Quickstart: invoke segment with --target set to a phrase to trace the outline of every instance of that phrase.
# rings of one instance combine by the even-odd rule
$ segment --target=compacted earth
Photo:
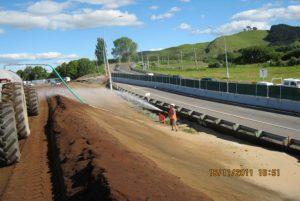
[[[202,127],[196,133],[178,132],[171,132],[169,126],[153,121],[134,106],[125,101],[114,93],[96,84],[87,83],[72,83],[73,87],[82,98],[86,100],[87,104],[81,104],[63,87],[39,87],[40,103],[40,116],[30,118],[31,136],[27,139],[20,142],[22,150],[21,162],[13,166],[0,168],[0,200],[149,200],[170,200],[174,201],[199,200],[299,200],[300,170],[299,159],[286,153],[265,149]],[[230,177],[226,176],[213,176],[209,173],[211,169],[253,169],[253,176]],[[280,169],[280,176],[272,177],[263,177],[259,175],[258,169]]]

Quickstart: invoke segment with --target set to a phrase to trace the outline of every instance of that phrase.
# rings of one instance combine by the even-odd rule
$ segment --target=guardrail
[[[247,106],[254,106],[256,107],[280,111],[284,111],[298,115],[300,114],[300,102],[298,101],[289,100],[273,98],[262,97],[249,95],[235,94],[225,92],[221,92],[206,90],[199,88],[194,88],[178,85],[148,81],[137,80],[133,79],[116,77],[113,77],[113,81],[116,82],[135,85],[148,87],[155,88],[172,92],[184,94],[189,95],[196,97],[205,98],[228,103],[235,103]]]
[[[203,126],[212,128],[223,132],[228,133],[235,135],[239,137],[246,137],[263,142],[296,151],[300,153],[300,140],[294,139],[287,137],[274,134],[262,130],[258,130],[250,127],[239,124],[225,120],[203,113],[197,112],[187,108],[176,106],[176,109],[179,115],[185,118],[187,118],[198,123]],[[170,103],[165,102],[144,96],[129,90],[124,89],[116,84],[114,84],[114,88],[124,92],[129,93],[147,101],[153,105],[167,112],[169,108]]]
[[[281,100],[282,99],[287,100],[300,101],[300,89],[291,87],[279,86],[269,86],[253,84],[238,83],[232,82],[227,83],[227,82],[210,81],[191,79],[184,79],[178,76],[158,75],[151,76],[149,75],[139,75],[119,73],[115,73],[111,76],[118,78],[123,78],[150,82],[170,84],[180,86],[205,90],[219,92],[225,92],[233,94],[247,95],[257,97],[273,98]]]

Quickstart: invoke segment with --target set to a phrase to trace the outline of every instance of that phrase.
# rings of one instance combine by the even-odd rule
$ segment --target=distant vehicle
[[[67,82],[70,82],[71,80],[71,78],[70,77],[66,77],[63,79]]]
[[[290,79],[284,79],[282,83],[282,87],[283,86],[289,87],[300,88],[300,79],[288,78]]]
[[[216,79],[207,77],[203,77],[205,78],[201,78],[201,81],[218,81]]]
[[[258,82],[257,85],[264,86],[272,86],[275,85],[271,82]]]
[[[154,76],[154,73],[147,73],[148,76]]]

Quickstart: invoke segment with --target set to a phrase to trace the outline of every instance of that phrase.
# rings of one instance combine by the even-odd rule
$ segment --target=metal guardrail
[[[274,134],[261,130],[259,130],[242,125],[232,122],[225,120],[209,115],[191,110],[187,108],[183,108],[179,106],[176,106],[176,109],[179,115],[192,120],[204,126],[219,130],[225,130],[235,135],[249,137],[260,141],[269,143],[289,149],[296,151],[300,151],[300,140],[290,138]],[[152,104],[164,111],[168,111],[170,104],[159,100],[153,99],[154,98],[149,99],[146,97],[129,90],[127,90],[115,84],[114,88],[121,91],[129,93],[147,101]]]
[[[287,100],[300,101],[300,89],[291,87],[279,86],[267,86],[263,85],[240,83],[232,82],[226,83],[228,82],[211,81],[192,79],[184,79],[178,76],[160,75],[156,75],[152,76],[148,75],[140,75],[120,73],[113,73],[112,76],[118,78],[123,78],[150,82],[159,83],[171,84],[194,89],[199,89],[218,92],[224,92],[234,94],[247,95],[255,97],[259,97],[274,98],[280,100]]]

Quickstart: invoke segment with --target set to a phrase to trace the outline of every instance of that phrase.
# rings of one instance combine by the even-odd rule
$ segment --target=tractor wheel
[[[15,162],[19,161],[20,157],[19,145],[18,141],[18,137],[16,128],[15,115],[14,111],[13,104],[0,102],[0,164],[3,165],[9,165]]]
[[[27,110],[26,101],[22,84],[20,83],[7,83],[2,86],[2,101],[8,103],[6,102],[11,102],[13,105],[15,113],[16,127],[19,138],[26,138],[30,133],[29,127]]]
[[[38,96],[37,92],[35,88],[31,86],[25,86],[24,89],[26,98],[27,110],[29,115],[32,116],[37,116],[39,113],[39,105]]]

